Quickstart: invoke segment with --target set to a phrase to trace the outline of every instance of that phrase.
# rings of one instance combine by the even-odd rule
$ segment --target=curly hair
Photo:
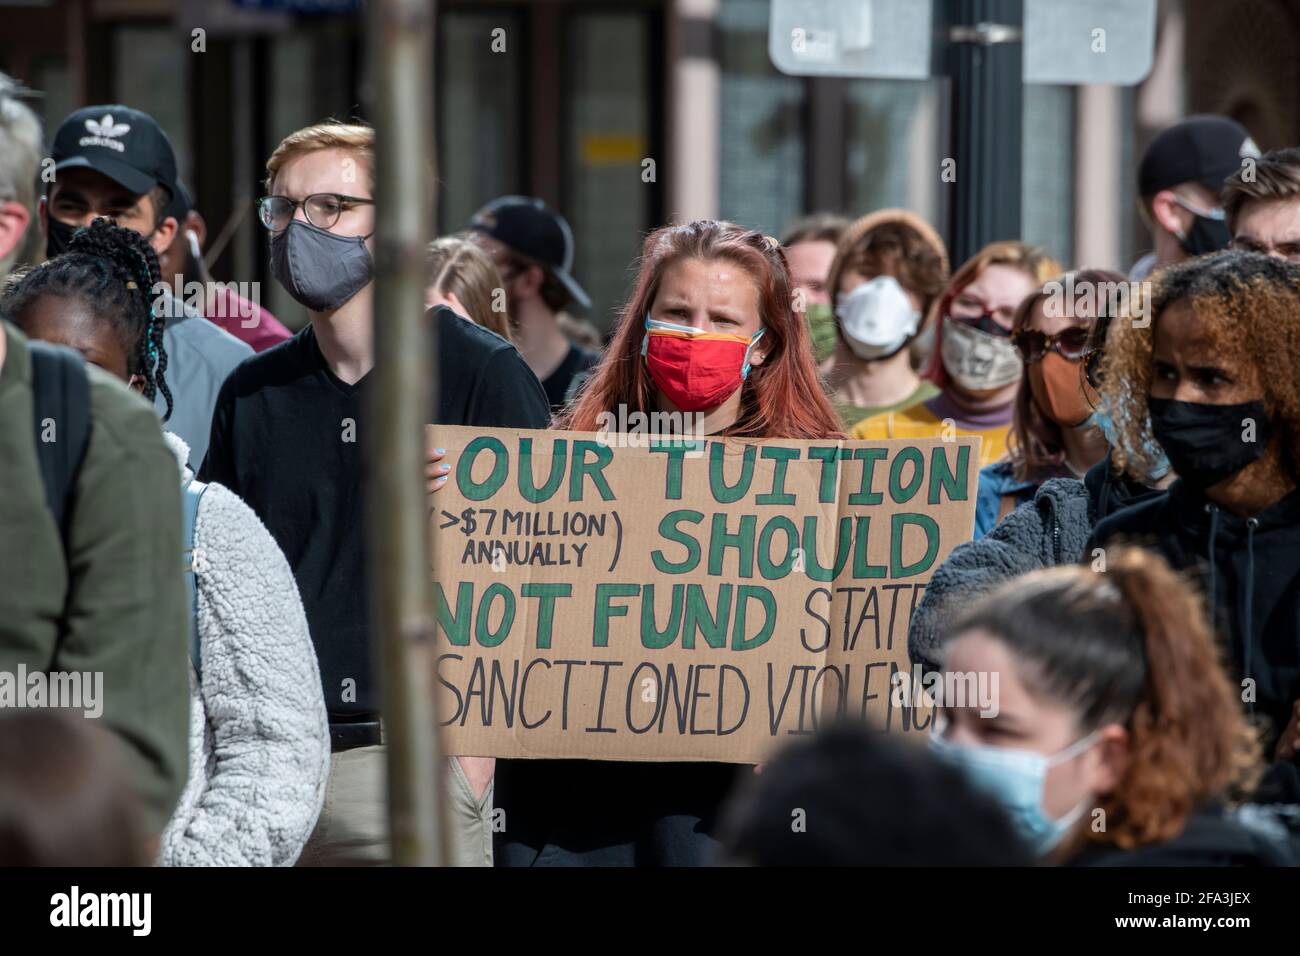
[[[1157,554],[1128,546],[1107,550],[1104,572],[1081,566],[1063,566],[1033,572],[1003,584],[955,624],[952,634],[980,630],[1003,643],[1017,660],[1030,693],[1071,707],[1080,738],[1112,723],[1128,730],[1128,756],[1114,791],[1097,797],[1107,823],[1103,832],[1087,828],[1086,840],[1127,849],[1164,841],[1178,834],[1190,815],[1206,803],[1246,799],[1262,770],[1261,746],[1217,651],[1203,603],[1196,591]]]
[[[173,406],[172,395],[165,378],[168,361],[163,338],[165,317],[153,307],[154,289],[162,282],[157,258],[149,242],[133,230],[117,226],[107,219],[97,218],[73,235],[67,252],[12,278],[0,303],[0,313],[21,327],[20,314],[42,295],[81,299],[90,313],[109,322],[128,359],[128,374],[139,374],[144,380],[144,397],[152,402],[160,392],[166,404],[165,420],[170,417]]]
[[[1112,324],[1101,365],[1101,389],[1116,430],[1118,445],[1112,452],[1115,466],[1132,474],[1149,473],[1157,464],[1148,408],[1155,331],[1164,312],[1175,302],[1188,301],[1198,318],[1215,332],[1219,354],[1229,361],[1252,363],[1257,371],[1287,470],[1294,475],[1300,462],[1300,390],[1294,374],[1300,362],[1300,265],[1255,253],[1229,250],[1179,263],[1161,271],[1134,296]]]

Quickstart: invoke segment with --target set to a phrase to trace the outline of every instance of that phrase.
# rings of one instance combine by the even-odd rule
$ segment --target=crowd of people
[[[1136,174],[1154,249],[1127,276],[1081,263],[1070,271],[1047,251],[1010,237],[953,264],[938,229],[905,209],[809,217],[777,240],[743,224],[708,220],[663,225],[645,236],[626,303],[603,334],[574,271],[576,238],[561,214],[532,196],[501,196],[428,247],[427,317],[438,333],[429,423],[586,431],[637,412],[697,412],[703,434],[759,439],[878,440],[978,436],[981,467],[972,533],[935,572],[909,627],[909,656],[927,672],[999,674],[1000,703],[993,717],[941,701],[928,748],[845,723],[778,751],[767,765],[448,758],[454,863],[471,866],[918,863],[970,865],[1287,864],[1300,861],[1300,567],[1288,547],[1300,540],[1300,257],[1300,149],[1259,154],[1245,129],[1224,117],[1194,116],[1158,135]],[[289,133],[269,156],[260,213],[272,274],[309,318],[294,334],[256,301],[212,281],[203,254],[207,226],[181,181],[169,137],[149,115],[122,105],[89,106],[66,117],[51,137],[54,177],[41,180],[42,129],[4,80],[0,84],[0,552],[0,671],[104,674],[103,713],[96,729],[59,713],[0,713],[0,864],[373,865],[388,861],[384,744],[367,589],[364,440],[373,351],[373,129],[332,120]],[[425,449],[427,490],[436,496],[453,466],[444,448]],[[792,806],[819,824],[792,828]]]

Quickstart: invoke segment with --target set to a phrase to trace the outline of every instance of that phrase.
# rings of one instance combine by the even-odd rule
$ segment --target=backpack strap
[[[66,546],[68,524],[72,494],[88,443],[90,428],[90,404],[89,383],[83,358],[73,350],[38,342],[30,342],[33,385],[34,439],[47,505],[54,517]]]
[[[197,574],[205,570],[205,559],[201,552],[197,552],[194,545],[196,524],[200,502],[208,484],[191,479],[182,486],[183,520],[183,564],[191,612],[191,630],[190,653],[195,672],[201,683],[202,675],[201,645],[198,622],[198,601]]]

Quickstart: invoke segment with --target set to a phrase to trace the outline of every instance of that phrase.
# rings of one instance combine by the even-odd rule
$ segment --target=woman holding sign
[[[582,394],[556,424],[567,430],[598,431],[609,420],[669,421],[675,432],[691,437],[721,435],[749,438],[798,439],[841,439],[837,416],[819,382],[806,325],[794,311],[788,267],[776,241],[726,222],[699,221],[657,229],[644,242],[637,281],[614,339]],[[750,767],[710,763],[649,763],[570,760],[497,762],[496,806],[505,816],[494,847],[499,865],[697,865],[707,862],[717,845],[713,836],[718,810],[738,774],[753,772]]]
[[[1014,316],[1022,301],[1044,283],[1062,271],[1059,263],[1039,250],[1014,240],[989,244],[957,270],[932,308],[936,342],[926,377],[938,387],[941,394],[917,404],[862,420],[853,429],[853,438],[867,440],[922,438],[975,435],[982,439],[981,467],[1005,456],[1017,390],[1024,366],[1010,338]]]

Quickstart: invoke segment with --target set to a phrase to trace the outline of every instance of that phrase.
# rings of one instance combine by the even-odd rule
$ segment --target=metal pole
[[[990,241],[1020,238],[1023,99],[1023,42],[1024,0],[948,0],[948,72],[951,79],[951,139],[956,168],[955,192],[951,210],[949,250],[954,266],[963,262]]]
[[[442,762],[435,721],[430,529],[424,478],[425,428],[437,393],[431,335],[424,308],[424,246],[430,234],[433,208],[432,143],[432,42],[435,8],[433,0],[369,0],[367,15],[369,38],[369,89],[376,132],[375,320],[375,367],[368,411],[366,496],[374,632],[377,644],[387,760],[391,852],[394,866],[441,865],[445,860],[446,832],[442,817]]]

